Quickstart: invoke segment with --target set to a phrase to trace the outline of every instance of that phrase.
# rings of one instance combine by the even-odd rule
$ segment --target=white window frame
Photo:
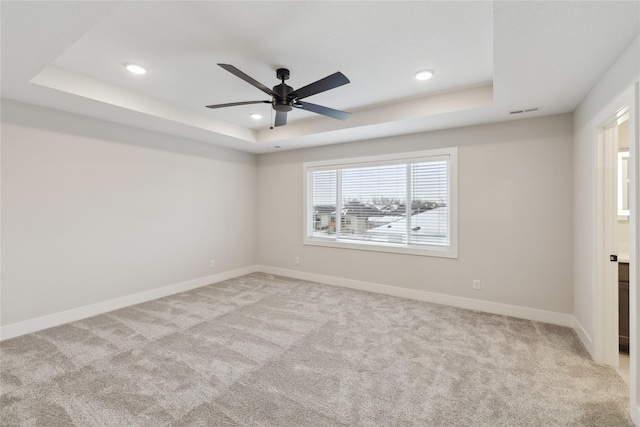
[[[457,239],[457,147],[444,148],[413,152],[332,160],[303,163],[303,244],[307,245],[395,253],[448,258],[458,258]],[[449,162],[448,177],[450,240],[449,246],[400,244],[360,241],[356,242],[310,236],[308,227],[309,203],[307,198],[310,190],[309,185],[308,174],[310,169],[315,170],[351,167],[363,167],[387,164],[410,163],[442,159],[447,158]],[[341,192],[339,182],[337,192]]]

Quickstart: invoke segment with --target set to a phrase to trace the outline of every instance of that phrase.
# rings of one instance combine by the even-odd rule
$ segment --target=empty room
[[[4,1],[0,1],[1,80],[0,189],[0,426],[640,426],[639,297],[640,199],[640,1]]]

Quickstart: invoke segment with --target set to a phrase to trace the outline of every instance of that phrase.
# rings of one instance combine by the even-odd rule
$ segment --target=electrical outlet
[[[216,266],[216,262],[213,258],[211,261],[210,259],[210,268],[215,268]]]
[[[474,279],[473,282],[473,289],[476,290],[480,290],[480,280],[476,279]]]
[[[297,264],[299,264],[300,260],[300,259],[299,257],[295,257],[294,259],[294,263]]]

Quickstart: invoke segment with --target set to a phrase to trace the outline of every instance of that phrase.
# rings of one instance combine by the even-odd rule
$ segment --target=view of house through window
[[[305,164],[307,184],[307,207],[306,211],[307,229],[305,243],[355,243],[392,248],[404,247],[425,250],[449,251],[452,246],[452,188],[452,164],[455,160],[455,148],[433,152],[420,152],[418,157],[399,159],[377,158],[373,161],[357,161],[332,165],[325,162],[317,165]]]

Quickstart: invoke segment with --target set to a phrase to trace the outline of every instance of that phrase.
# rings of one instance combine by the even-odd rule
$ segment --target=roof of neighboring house
[[[336,209],[337,208],[333,205],[317,205],[313,207],[313,208],[316,213],[327,214],[335,213]]]
[[[448,212],[446,208],[436,208],[412,215],[411,217],[412,236],[419,237],[441,238],[445,236],[448,226]],[[402,217],[396,221],[376,227],[366,231],[368,233],[373,235],[402,234],[406,233],[407,221],[407,217]]]
[[[358,202],[348,202],[343,207],[343,215],[362,217],[382,216],[386,215],[374,206],[369,205]]]
[[[370,223],[375,224],[388,224],[388,223],[397,221],[403,218],[403,216],[397,215],[385,215],[387,216],[375,217],[371,217],[369,220]]]

